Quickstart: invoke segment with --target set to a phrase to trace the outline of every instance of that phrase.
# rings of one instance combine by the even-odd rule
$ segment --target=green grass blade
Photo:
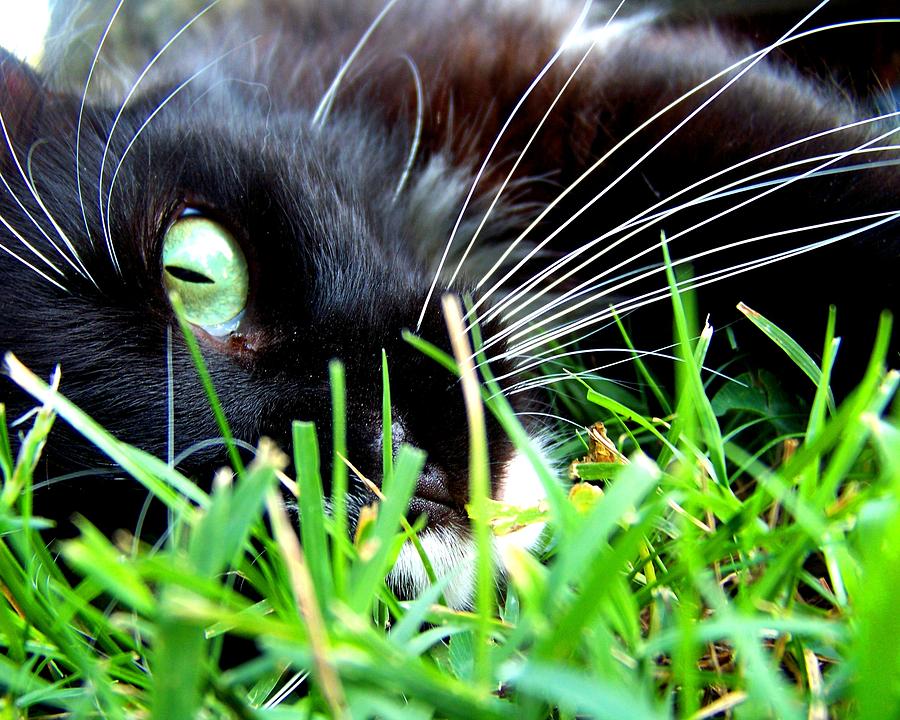
[[[209,505],[192,531],[188,548],[188,559],[196,571],[202,575],[211,576],[220,572],[233,561],[248,539],[253,525],[261,521],[266,495],[277,483],[276,472],[284,469],[287,460],[271,441],[263,439],[252,463],[233,486],[227,470],[220,477],[229,477],[228,481],[217,483]]]
[[[186,497],[201,506],[206,506],[209,501],[208,496],[189,479],[179,473],[162,461],[116,439],[86,414],[27,369],[10,352],[5,355],[5,364],[12,379],[24,390],[56,412],[86,438],[179,515],[192,517],[194,510],[182,497]]]
[[[183,305],[177,293],[171,292],[169,298],[184,339],[189,351],[216,420],[225,442],[230,461],[237,474],[241,475],[245,469],[222,406],[214,387],[213,383],[192,327],[185,317]]]
[[[333,582],[331,566],[331,552],[328,545],[325,527],[325,502],[320,470],[318,444],[313,423],[295,421],[292,426],[294,451],[294,461],[299,492],[298,501],[301,538],[309,569],[317,595],[320,607],[327,608],[333,592]]]
[[[377,587],[382,581],[389,567],[392,539],[397,533],[400,527],[400,520],[405,514],[425,460],[425,454],[421,451],[405,445],[400,449],[395,466],[394,481],[391,494],[379,504],[378,514],[372,535],[364,541],[371,549],[371,555],[365,559],[361,559],[352,567],[348,589],[348,606],[357,613],[367,612],[376,595]]]
[[[393,475],[393,438],[391,394],[388,363],[386,351],[382,349],[382,458],[383,462],[382,469],[382,490],[388,494]]]
[[[346,440],[346,401],[344,371],[342,363],[336,359],[329,363],[329,372],[332,406],[333,448],[331,502],[331,509],[335,535],[344,538],[348,536],[348,528],[346,498],[348,486],[348,470],[343,458],[347,457]],[[347,560],[339,545],[332,554],[334,588],[338,597],[345,597],[346,590]]]
[[[788,355],[791,360],[806,374],[817,388],[822,384],[822,371],[809,354],[792,338],[778,326],[742,302],[737,305],[737,309]],[[835,406],[833,396],[829,388],[827,394],[827,403],[830,411],[834,412]]]

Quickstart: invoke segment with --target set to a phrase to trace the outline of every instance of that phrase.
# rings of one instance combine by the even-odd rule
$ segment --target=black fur
[[[442,248],[470,183],[505,120],[575,17],[577,7],[547,15],[534,8],[400,0],[351,66],[322,124],[313,119],[329,83],[377,10],[368,3],[303,5],[270,2],[236,17],[224,1],[171,48],[125,108],[112,136],[103,182],[107,193],[116,164],[128,150],[111,195],[109,224],[120,273],[105,246],[96,196],[104,148],[123,97],[90,93],[79,137],[80,91],[50,86],[11,57],[3,56],[1,110],[20,163],[30,156],[35,189],[74,245],[96,286],[60,259],[14,200],[13,192],[49,235],[60,242],[6,150],[0,168],[12,191],[0,190],[0,214],[64,272],[60,277],[41,264],[3,227],[0,241],[66,287],[62,291],[3,252],[0,256],[0,341],[42,375],[61,363],[63,392],[121,438],[162,456],[167,455],[167,335],[174,321],[161,281],[161,237],[186,205],[220,220],[238,237],[251,264],[251,299],[242,327],[224,342],[201,336],[205,356],[235,435],[253,445],[262,434],[287,444],[291,419],[315,420],[323,447],[329,443],[330,411],[326,363],[338,356],[348,367],[350,458],[376,481],[380,470],[380,350],[386,348],[392,372],[395,410],[407,441],[429,452],[428,481],[452,510],[440,521],[463,525],[467,459],[466,429],[460,391],[452,377],[401,341],[401,329],[414,328]],[[485,268],[563,188],[652,114],[751,51],[749,46],[703,22],[645,23],[597,48],[560,99],[482,236],[475,261]],[[774,52],[696,115],[505,284],[507,288],[634,214],[700,179],[757,154],[872,114],[822,82],[803,77]],[[733,322],[738,299],[763,311],[815,350],[821,341],[827,303],[840,304],[840,330],[850,351],[840,363],[848,378],[862,365],[879,309],[897,308],[900,243],[896,219],[828,248],[702,288],[700,306],[717,326]],[[862,165],[853,171],[797,181],[670,244],[676,258],[745,238],[852,216],[900,210],[898,167],[874,162],[898,159],[896,149],[840,160],[829,168]],[[480,183],[455,246],[464,247],[498,187],[581,55],[573,49],[552,67],[505,132]],[[542,220],[527,249],[565,221],[738,73],[729,72],[647,127]],[[53,486],[39,498],[39,510],[59,519],[81,511],[107,528],[131,525],[143,496],[128,482],[90,477]],[[177,329],[172,344],[176,452],[219,434]],[[555,289],[557,295],[644,247],[725,210],[749,195],[720,198],[652,224],[622,248],[600,258]],[[721,183],[786,163],[852,149],[897,126],[896,120],[821,136],[721,176]],[[41,467],[48,478],[104,463],[63,429],[55,434]],[[835,234],[811,231],[694,261],[694,275]],[[663,302],[630,317],[638,346],[649,349],[668,344],[672,327]],[[613,302],[665,285],[660,275],[588,304],[572,317],[586,317]],[[182,467],[206,483],[225,455],[216,447],[193,453]],[[448,348],[437,297],[431,299],[420,334]],[[420,110],[423,130],[410,176],[395,198]],[[513,456],[508,442],[491,427],[492,462],[499,468]],[[2,395],[12,414],[24,412],[31,402],[7,384]],[[89,233],[85,228],[74,177],[77,136]],[[622,345],[615,330],[591,338],[590,344]],[[184,80],[219,55],[221,59],[169,99]],[[488,340],[502,331],[496,320],[483,328]],[[412,68],[420,75],[424,95],[418,104]],[[660,265],[658,249],[636,265]],[[493,372],[505,375],[513,364],[500,358]],[[473,289],[472,271],[454,290]],[[528,394],[515,396],[521,408],[534,400]]]

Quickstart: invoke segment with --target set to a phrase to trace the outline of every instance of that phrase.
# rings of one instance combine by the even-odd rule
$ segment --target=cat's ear
[[[0,113],[8,135],[20,142],[27,142],[34,132],[36,123],[40,117],[45,98],[45,93],[40,77],[33,69],[10,53],[0,47]]]

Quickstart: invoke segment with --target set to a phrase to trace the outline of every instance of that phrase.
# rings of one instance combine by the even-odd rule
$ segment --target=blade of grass
[[[687,399],[690,404],[677,410],[676,414],[680,420],[688,412],[695,413],[701,429],[714,471],[714,480],[719,484],[726,484],[728,476],[725,460],[724,446],[718,422],[702,382],[700,371],[705,354],[712,335],[712,328],[707,324],[701,333],[699,341],[693,353],[689,351],[691,334],[682,296],[679,291],[666,240],[663,235],[661,245],[665,260],[666,274],[670,285],[676,332],[676,351],[682,361],[677,367],[680,371],[680,385],[683,389],[682,398]]]
[[[490,621],[495,611],[493,553],[486,501],[490,494],[490,475],[487,445],[487,434],[480,388],[473,361],[473,354],[465,332],[461,303],[455,295],[445,294],[442,300],[442,306],[455,358],[459,369],[469,429],[469,511],[476,548],[476,587],[475,600],[476,612],[480,620],[475,640],[473,680],[480,682],[492,676],[489,648]]]
[[[333,591],[333,580],[331,570],[330,554],[325,527],[325,503],[319,464],[319,449],[313,423],[295,421],[292,426],[294,453],[294,462],[299,490],[298,502],[302,545],[305,549],[309,570],[319,603],[323,610],[329,606]]]
[[[382,473],[382,490],[388,494],[393,475],[393,461],[392,412],[390,382],[388,363],[386,351],[382,348],[382,419],[383,423],[382,432],[382,458],[383,462]]]
[[[785,352],[788,356],[812,381],[817,388],[822,384],[822,371],[808,353],[792,338],[777,325],[742,302],[737,305],[737,309],[743,314],[781,349]],[[829,410],[833,413],[835,409],[834,398],[829,388],[827,394],[827,402]]]
[[[347,456],[346,441],[346,400],[344,370],[342,363],[333,359],[329,364],[329,374],[331,391],[332,411],[333,443],[331,508],[335,535],[344,538],[348,537],[348,528],[346,498],[348,486],[348,471],[345,463],[339,458]],[[347,557],[338,545],[332,554],[334,587],[337,597],[342,598],[346,597]]]
[[[176,318],[216,420],[219,429],[224,439],[231,464],[239,476],[244,473],[244,466],[221,403],[216,392],[192,327],[185,317],[183,304],[177,292],[173,292],[168,296]]]
[[[209,577],[221,572],[229,563],[233,563],[249,537],[253,524],[260,522],[266,496],[277,483],[277,473],[287,465],[287,459],[270,440],[263,438],[260,442],[258,450],[250,466],[233,486],[231,482],[227,469],[220,477],[229,477],[229,482],[220,483],[215,487],[210,504],[192,531],[188,548],[188,559],[198,574]]]
[[[349,578],[347,605],[354,611],[361,614],[368,612],[375,598],[378,584],[382,582],[388,569],[393,536],[397,534],[400,527],[400,521],[407,509],[425,460],[425,453],[404,444],[400,449],[395,466],[393,487],[390,495],[386,495],[384,501],[380,503],[377,517],[372,535],[365,541],[374,549],[368,558],[361,558],[352,566]]]
[[[183,495],[204,508],[210,499],[197,485],[162,461],[116,439],[86,414],[27,369],[12,353],[6,353],[5,364],[12,379],[24,390],[41,402],[51,407],[74,428],[179,515],[189,519],[196,511],[184,500]]]

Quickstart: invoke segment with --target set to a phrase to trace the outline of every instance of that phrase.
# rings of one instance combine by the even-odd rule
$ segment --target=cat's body
[[[720,269],[732,277],[704,286],[699,309],[717,325],[732,323],[739,299],[772,317],[817,350],[829,302],[839,303],[840,333],[864,357],[880,308],[898,308],[900,175],[896,166],[897,116],[876,121],[828,86],[802,77],[771,52],[757,53],[704,23],[672,26],[643,17],[603,26],[613,8],[595,8],[555,59],[581,8],[559,5],[401,2],[390,8],[351,63],[346,61],[380,9],[371,3],[268,4],[233,15],[225,0],[184,31],[134,91],[111,100],[89,86],[82,114],[80,94],[52,90],[9,57],[3,62],[0,110],[13,144],[0,161],[7,188],[0,188],[3,245],[42,272],[42,276],[5,252],[0,257],[1,344],[43,374],[61,362],[62,391],[121,438],[165,457],[220,435],[193,366],[174,324],[163,278],[163,243],[171,226],[198,212],[233,234],[247,259],[250,294],[233,333],[199,332],[206,360],[235,436],[253,445],[262,434],[286,444],[291,419],[314,420],[327,446],[331,413],[326,364],[337,356],[347,367],[349,459],[375,481],[381,474],[381,349],[386,349],[393,380],[395,439],[425,448],[430,458],[412,511],[427,510],[449,569],[468,552],[465,511],[468,454],[461,392],[450,375],[401,340],[404,327],[448,348],[438,294],[476,231],[479,237],[452,288],[473,291],[480,316],[543,268],[577,248],[581,254],[529,290],[548,291],[513,318],[488,317],[483,328],[494,371],[513,389],[516,363],[550,349],[538,332],[570,323],[562,343],[609,325],[608,303],[626,312],[652,292],[664,301],[634,310],[631,327],[640,350],[659,350],[671,341],[659,234],[666,233],[674,260],[689,258],[698,283]],[[133,491],[133,506],[103,496],[131,483],[90,476],[49,487],[42,508],[59,519],[79,510],[108,528],[131,525],[142,494]],[[496,426],[490,430],[494,492],[532,502],[541,494],[536,479]],[[45,455],[47,476],[103,465],[95,454],[61,431]],[[626,357],[614,328],[584,340],[597,365]],[[752,272],[732,273],[731,268],[845,234],[838,242]],[[183,459],[185,470],[206,481],[224,457],[216,444]],[[26,410],[30,401],[7,386],[2,395],[14,413]],[[455,239],[435,294],[429,291],[445,243]],[[514,176],[481,231],[478,225],[512,169]],[[370,493],[354,485],[351,508],[371,500]],[[501,267],[476,288],[484,273],[512,246]],[[457,218],[474,183],[474,193],[456,233]],[[534,394],[510,395],[525,410]],[[516,246],[510,244],[535,221],[537,226]],[[17,232],[47,259],[24,247]]]

